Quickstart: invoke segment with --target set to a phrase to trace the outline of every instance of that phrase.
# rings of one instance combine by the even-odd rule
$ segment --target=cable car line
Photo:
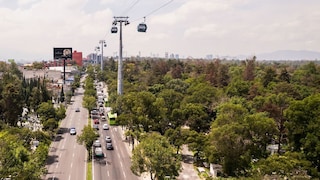
[[[143,17],[145,17],[150,15],[161,9],[166,6],[173,2],[175,0],[171,0],[169,1],[158,8],[154,10],[148,14]]]
[[[144,16],[131,21],[132,22],[138,21],[139,20],[143,18],[145,19],[148,15],[149,16],[158,11],[164,7],[168,5],[174,1],[175,0],[171,0],[167,2],[156,9],[152,11],[146,15]]]
[[[128,13],[140,0],[136,0],[130,7],[125,10],[122,14]]]

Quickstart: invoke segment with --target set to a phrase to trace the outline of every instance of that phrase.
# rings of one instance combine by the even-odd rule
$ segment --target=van
[[[104,155],[101,147],[96,147],[94,153],[95,151],[95,157],[104,157]]]

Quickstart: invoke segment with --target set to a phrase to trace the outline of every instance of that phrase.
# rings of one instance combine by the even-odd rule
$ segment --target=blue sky
[[[314,0],[186,0],[0,0],[0,60],[14,59],[18,61],[30,62],[44,60],[52,60],[54,47],[71,47],[75,50],[83,52],[83,57],[95,52],[95,47],[99,45],[99,40],[106,40],[107,46],[104,50],[104,56],[113,56],[119,53],[119,34],[110,34],[114,16],[129,16],[130,25],[123,27],[123,50],[124,56],[135,56],[139,54],[143,56],[155,56],[164,57],[165,52],[177,54],[181,57],[189,57],[202,58],[209,54],[216,56],[224,56],[253,55],[280,50],[301,50],[320,51],[320,0]],[[139,33],[136,29],[138,24],[143,21],[145,15],[148,29],[146,33]],[[168,4],[160,9],[164,4]]]

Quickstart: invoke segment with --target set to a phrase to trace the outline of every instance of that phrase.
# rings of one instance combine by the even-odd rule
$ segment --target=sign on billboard
[[[54,59],[72,59],[72,48],[53,48]]]

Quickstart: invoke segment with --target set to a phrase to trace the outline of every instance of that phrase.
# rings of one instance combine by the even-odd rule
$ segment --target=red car
[[[99,124],[99,119],[94,119],[94,124]]]

